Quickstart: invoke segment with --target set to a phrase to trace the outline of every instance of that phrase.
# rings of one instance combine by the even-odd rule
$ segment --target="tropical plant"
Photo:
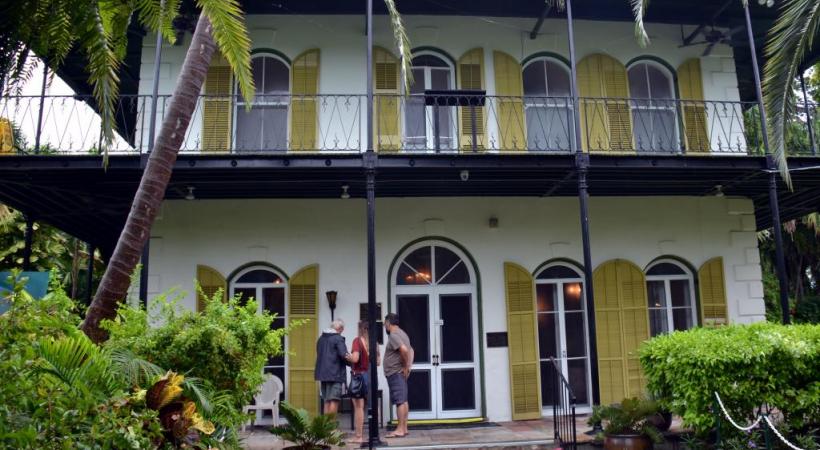
[[[659,412],[659,407],[654,401],[640,398],[628,398],[617,404],[602,406],[598,409],[597,414],[605,428],[603,432],[605,436],[624,435],[638,435],[645,436],[657,443],[663,442],[663,438],[661,434],[649,420]]]
[[[270,432],[295,445],[289,448],[304,450],[319,450],[333,446],[344,446],[343,435],[337,428],[336,414],[318,415],[311,419],[305,409],[298,409],[283,401],[280,405],[280,412],[286,420],[286,424],[272,428]]]
[[[275,317],[267,312],[257,313],[257,303],[253,300],[243,303],[238,296],[222,303],[222,292],[215,292],[214,296],[205,300],[205,309],[199,314],[178,306],[178,298],[172,294],[161,295],[151,301],[149,310],[122,305],[115,320],[104,322],[103,326],[110,334],[110,339],[103,345],[109,349],[123,349],[131,351],[139,357],[159,366],[200,379],[207,389],[219,392],[222,405],[212,415],[214,423],[233,429],[248,420],[241,412],[242,406],[249,404],[256,389],[264,380],[263,368],[270,357],[283,354],[282,341],[291,328],[303,324],[296,320],[283,329],[271,330],[271,324]]]

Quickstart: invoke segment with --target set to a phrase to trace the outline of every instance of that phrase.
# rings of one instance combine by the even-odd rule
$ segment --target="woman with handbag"
[[[352,344],[350,361],[352,364],[351,370],[352,374],[350,385],[348,391],[351,397],[354,411],[355,437],[352,443],[363,443],[363,427],[366,404],[370,388],[369,377],[369,336],[368,331],[369,325],[367,321],[360,321],[358,324],[358,335]],[[377,365],[379,360],[377,347]]]

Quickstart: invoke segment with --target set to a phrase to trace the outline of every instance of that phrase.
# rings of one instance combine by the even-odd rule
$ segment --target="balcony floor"
[[[5,156],[0,159],[0,201],[107,250],[113,247],[126,217],[141,174],[145,157],[135,156],[111,156],[108,168],[103,168],[99,156]],[[573,155],[404,155],[381,155],[378,164],[376,197],[507,196],[537,197],[578,195]],[[348,185],[351,198],[365,197],[365,182],[361,156],[357,155],[234,155],[181,155],[176,163],[166,199],[183,199],[189,186],[194,186],[196,199],[264,198],[339,198],[342,185]],[[590,196],[698,196],[715,195],[715,185],[721,185],[724,195],[749,198],[754,201],[758,230],[771,225],[768,201],[768,177],[765,158],[737,156],[689,156],[605,155],[593,154],[590,161],[589,182]],[[820,158],[790,158],[794,191],[779,183],[781,217],[786,220],[817,211],[820,206]],[[460,173],[466,169],[470,179],[462,182]]]

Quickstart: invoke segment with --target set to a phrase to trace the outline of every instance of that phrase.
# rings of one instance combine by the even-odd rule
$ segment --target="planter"
[[[606,435],[604,442],[604,448],[607,450],[653,450],[653,443],[647,436],[639,435]]]
[[[649,423],[651,424],[662,433],[668,431],[672,424],[672,416],[671,412],[666,411],[662,411],[648,418]]]

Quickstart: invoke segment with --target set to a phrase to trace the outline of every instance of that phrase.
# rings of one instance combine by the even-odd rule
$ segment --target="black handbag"
[[[356,397],[365,395],[364,375],[360,373],[358,374],[354,373],[352,375],[350,383],[348,388],[348,392],[350,395]]]

